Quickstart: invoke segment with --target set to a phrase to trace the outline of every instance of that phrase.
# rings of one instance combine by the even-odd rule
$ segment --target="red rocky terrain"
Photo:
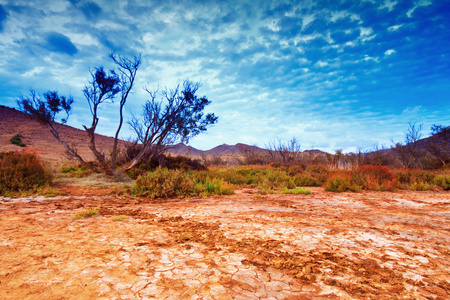
[[[312,188],[312,195],[258,195],[256,190],[238,189],[234,195],[209,198],[174,199],[158,202],[152,202],[123,195],[120,191],[106,188],[100,189],[61,186],[66,195],[52,198],[0,198],[0,299],[450,299],[450,193],[433,191],[421,192],[403,191],[395,193],[387,192],[336,193],[325,192],[322,188]],[[79,210],[98,207],[99,215],[89,218],[73,219]]]

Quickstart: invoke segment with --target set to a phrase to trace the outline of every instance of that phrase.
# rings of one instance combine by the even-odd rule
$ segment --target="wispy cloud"
[[[318,147],[329,152],[338,149],[350,150],[355,147],[370,147],[375,143],[388,143],[390,138],[401,136],[409,121],[414,118],[428,126],[433,123],[448,122],[450,74],[450,18],[445,1],[399,0],[373,1],[176,1],[100,1],[70,0],[36,1],[8,1],[0,6],[0,56],[0,73],[1,103],[14,106],[14,98],[26,93],[29,87],[41,92],[56,88],[63,94],[73,94],[76,101],[70,124],[78,127],[89,122],[89,114],[81,91],[89,78],[89,69],[101,65],[113,67],[107,56],[110,51],[130,56],[142,53],[144,61],[127,112],[133,111],[137,116],[146,96],[141,87],[172,87],[186,78],[203,82],[200,92],[214,102],[207,108],[220,116],[219,123],[203,135],[192,140],[192,145],[205,149],[224,143],[254,143],[262,146],[277,138],[288,139],[296,135],[305,147]],[[116,117],[114,105],[104,109],[99,129],[105,134],[113,134]],[[125,129],[123,137],[132,134]]]

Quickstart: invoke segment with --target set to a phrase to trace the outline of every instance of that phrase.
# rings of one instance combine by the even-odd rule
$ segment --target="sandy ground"
[[[320,188],[313,188],[311,195],[274,195],[255,196],[256,190],[243,189],[230,196],[149,202],[119,195],[108,189],[83,189],[66,187],[67,195],[53,198],[0,198],[0,299],[450,299],[450,192],[390,192],[329,193]],[[81,208],[101,207],[99,216],[77,220],[73,217]],[[120,215],[130,216],[122,221],[118,220]]]

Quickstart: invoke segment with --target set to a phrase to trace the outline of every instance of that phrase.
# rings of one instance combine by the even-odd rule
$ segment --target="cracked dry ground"
[[[0,198],[0,299],[450,299],[450,192],[371,192],[334,194],[326,192],[321,188],[312,188],[312,195],[285,195],[277,194],[255,197],[256,190],[242,189],[230,196],[149,202],[113,194],[112,190],[94,190],[66,187],[67,195],[53,198]],[[98,216],[79,220],[73,218],[74,214],[83,207],[101,207]],[[118,215],[127,215],[128,219],[116,221]]]

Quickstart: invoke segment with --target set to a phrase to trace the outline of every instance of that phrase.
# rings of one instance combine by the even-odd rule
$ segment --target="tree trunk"
[[[95,144],[95,136],[94,129],[96,128],[87,128],[87,127],[83,125],[84,128],[86,132],[87,132],[90,139],[88,147],[89,147],[99,163],[101,168],[104,172],[105,174],[109,176],[113,176],[114,174],[113,170],[111,168],[108,164],[104,155],[97,150]]]
[[[70,155],[77,159],[81,164],[96,173],[101,173],[101,171],[97,168],[96,167],[91,165],[84,161],[82,157],[64,141],[61,138],[58,131],[53,125],[49,123],[48,126],[50,129],[50,131],[57,141],[58,141],[66,148]]]

